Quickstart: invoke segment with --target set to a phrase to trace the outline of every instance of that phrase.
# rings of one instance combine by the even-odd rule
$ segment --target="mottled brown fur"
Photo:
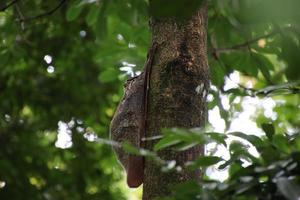
[[[119,105],[112,120],[111,125],[111,139],[117,142],[121,143],[125,141],[136,147],[141,147],[141,136],[143,135],[144,127],[144,82],[145,77],[143,73],[139,76],[134,78],[127,81],[125,85],[125,89],[124,96]],[[137,187],[142,184],[143,180],[144,166],[144,158],[140,156],[130,155],[121,148],[116,147],[118,148],[114,148],[119,160],[126,171],[127,175],[127,183],[129,187]]]

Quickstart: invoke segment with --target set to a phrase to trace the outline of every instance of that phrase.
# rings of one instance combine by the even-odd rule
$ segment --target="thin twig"
[[[221,53],[229,53],[233,51],[239,50],[240,49],[249,48],[250,45],[259,41],[259,40],[267,38],[273,36],[278,33],[278,31],[274,31],[270,33],[253,39],[240,44],[235,45],[230,47],[218,48],[213,49],[212,53],[213,55],[217,55]]]
[[[18,4],[17,2],[15,7],[19,18],[20,20],[21,18],[20,22],[21,28],[23,31],[25,29],[25,25],[23,21],[21,21],[21,20],[25,18],[19,6],[19,2]]]
[[[0,12],[3,12],[10,7],[19,1],[20,0],[14,0],[10,2],[4,6],[5,7],[0,8]]]
[[[260,89],[256,89],[247,87],[240,83],[238,83],[231,79],[229,75],[227,74],[226,73],[226,77],[232,81],[234,83],[241,89],[246,93],[243,93],[247,96],[255,97],[256,96],[260,96],[265,97],[281,95],[296,94],[300,94],[300,81],[283,83],[284,84],[275,85],[273,84],[264,88]],[[220,65],[225,71],[226,67],[218,58],[217,62],[218,61]],[[221,88],[221,92],[225,93],[227,92],[222,89],[224,88]]]
[[[59,4],[57,6],[50,10],[44,13],[42,13],[38,15],[31,17],[26,18],[17,20],[17,21],[21,22],[25,22],[26,20],[26,22],[34,20],[45,17],[49,16],[56,12],[67,0],[61,0]]]

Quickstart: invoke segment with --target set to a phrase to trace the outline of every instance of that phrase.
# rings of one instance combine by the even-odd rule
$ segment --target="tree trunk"
[[[190,128],[204,126],[207,117],[206,98],[209,88],[209,74],[207,58],[207,35],[206,31],[207,25],[207,5],[202,5],[196,13],[189,19],[182,21],[177,21],[174,19],[151,19],[150,26],[152,33],[152,42],[158,44],[156,52],[154,56],[150,84],[150,89],[148,103],[148,120],[146,137],[152,137],[161,134],[161,128],[179,127]],[[180,172],[163,173],[160,169],[154,162],[147,160],[146,164],[143,191],[143,200],[151,200],[157,197],[166,196],[171,192],[169,186],[171,185],[189,180],[196,180],[200,178],[200,173],[188,171],[184,169]],[[182,165],[187,161],[191,160],[203,154],[203,147],[199,146],[180,153],[169,150],[164,150],[158,153],[163,160],[175,160],[177,165]],[[146,142],[146,148],[152,149],[155,141]]]

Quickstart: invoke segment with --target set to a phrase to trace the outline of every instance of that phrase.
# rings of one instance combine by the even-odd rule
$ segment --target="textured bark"
[[[178,127],[191,128],[204,126],[207,114],[206,107],[206,98],[209,87],[209,74],[208,70],[206,44],[207,6],[203,5],[191,18],[183,21],[177,21],[173,19],[151,19],[150,24],[152,35],[152,42],[158,44],[155,56],[153,61],[150,85],[150,90],[148,102],[148,117],[146,137],[151,137],[161,134],[161,128]],[[147,160],[144,177],[143,200],[151,200],[157,197],[166,196],[171,192],[169,186],[171,185],[189,180],[196,180],[200,178],[199,172],[192,172],[183,169],[180,173],[175,172],[167,173],[163,173],[157,165],[151,161]],[[203,153],[203,147],[198,146],[187,151],[178,153],[170,150],[166,150],[159,152],[160,157],[166,160],[175,160],[178,165],[182,165],[187,161],[192,160]],[[146,148],[152,149],[155,141],[146,142]]]

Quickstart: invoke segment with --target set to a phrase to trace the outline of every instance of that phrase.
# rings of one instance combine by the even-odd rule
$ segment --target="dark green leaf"
[[[277,134],[273,136],[273,138],[272,143],[280,150],[285,153],[290,153],[291,151],[290,146],[288,140],[285,136]]]
[[[218,163],[222,161],[223,161],[223,159],[219,157],[213,156],[201,156],[194,161],[188,164],[188,166],[193,168],[194,169],[201,167],[207,167]]]
[[[282,46],[282,58],[287,62],[288,66],[286,70],[286,75],[289,80],[300,80],[300,69],[299,71],[300,63],[300,58],[299,56],[300,52],[300,48],[298,44],[291,38],[287,37],[283,37]]]
[[[150,5],[149,7],[151,15],[152,15],[159,18],[168,17],[175,17],[179,19],[190,17],[193,13],[197,10],[204,0],[164,0],[163,2],[160,0],[152,0],[150,1]],[[184,9],[181,8],[186,8]]]
[[[115,69],[111,68],[109,68],[107,69],[101,73],[100,74],[98,78],[100,82],[106,83],[115,81],[116,79],[117,81],[117,77],[118,73]]]
[[[80,14],[82,10],[83,6],[80,3],[82,2],[78,0],[73,2],[72,3],[67,10],[66,17],[66,18],[68,21],[72,21],[76,19]]]
[[[233,132],[228,134],[239,137],[246,140],[256,147],[257,148],[258,148],[264,145],[263,141],[257,136],[253,135],[249,135],[244,133],[238,132]]]
[[[98,16],[100,12],[100,8],[101,7],[95,5],[91,6],[91,7],[88,14],[85,19],[87,24],[91,26],[92,25],[96,23],[97,22]]]
[[[267,137],[271,140],[272,140],[274,133],[275,135],[275,130],[273,124],[269,123],[264,123],[263,125],[262,123],[262,128],[264,132],[265,132]]]

